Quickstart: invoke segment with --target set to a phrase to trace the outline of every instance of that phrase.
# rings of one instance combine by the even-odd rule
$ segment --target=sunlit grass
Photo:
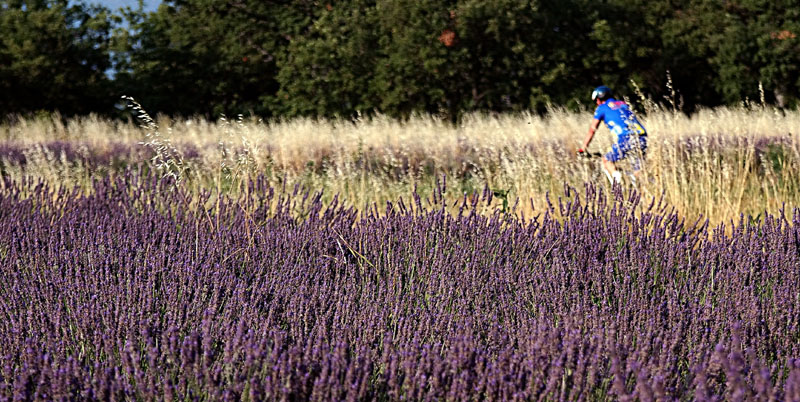
[[[547,115],[471,115],[455,126],[428,116],[416,116],[405,123],[380,116],[356,121],[302,119],[266,121],[239,118],[210,121],[202,119],[175,120],[158,116],[149,126],[87,117],[62,122],[61,118],[24,120],[0,127],[0,140],[4,146],[24,155],[24,162],[5,151],[0,160],[3,175],[11,182],[31,177],[53,186],[88,189],[93,177],[115,173],[134,166],[180,176],[183,185],[220,192],[244,191],[247,178],[259,175],[278,188],[298,185],[313,191],[324,191],[326,200],[337,194],[349,205],[365,208],[408,197],[414,191],[427,196],[446,177],[450,205],[486,188],[497,194],[496,205],[530,216],[563,191],[564,183],[580,188],[588,181],[608,188],[606,178],[598,172],[598,162],[578,159],[573,154],[583,139],[592,114],[553,110]],[[691,117],[657,109],[640,118],[650,133],[646,167],[637,187],[645,197],[662,198],[686,218],[708,217],[713,223],[737,219],[740,214],[777,213],[784,206],[800,205],[800,146],[795,139],[800,122],[800,113],[761,108],[727,108],[700,111]],[[612,135],[602,128],[591,147],[593,152],[606,152]]]

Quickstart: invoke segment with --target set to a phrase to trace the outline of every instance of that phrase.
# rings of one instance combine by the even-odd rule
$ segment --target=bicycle
[[[595,166],[590,179],[594,182],[600,181],[600,177],[604,175],[613,186],[614,180],[609,172],[603,167],[601,163],[594,163],[597,160],[602,160],[604,155],[598,152],[576,151],[577,158],[592,162]],[[638,182],[636,172],[640,171],[642,167],[642,161],[639,156],[631,156],[625,159],[628,168],[624,168],[618,163],[616,167],[617,171],[620,171],[627,179],[626,181],[636,188]],[[620,185],[624,184],[624,181],[619,183]]]

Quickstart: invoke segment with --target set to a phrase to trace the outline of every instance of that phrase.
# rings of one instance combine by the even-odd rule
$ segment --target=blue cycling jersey
[[[616,100],[612,98],[597,107],[593,118],[604,121],[609,130],[616,135],[618,143],[624,143],[629,135],[635,133],[641,136],[647,135],[646,131],[630,109],[629,105],[625,102]]]

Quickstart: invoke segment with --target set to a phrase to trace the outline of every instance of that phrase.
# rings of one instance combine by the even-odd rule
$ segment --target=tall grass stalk
[[[20,149],[31,155],[22,162],[0,153],[1,173],[11,180],[34,178],[52,185],[87,189],[92,177],[135,165],[161,170],[171,161],[163,155],[181,158],[164,172],[185,172],[184,185],[216,192],[248,192],[247,180],[258,176],[288,190],[297,186],[324,191],[328,200],[336,194],[350,206],[366,208],[409,196],[415,188],[423,196],[431,194],[443,176],[449,181],[445,197],[454,203],[486,188],[501,195],[512,207],[519,200],[515,213],[531,215],[547,204],[547,194],[561,194],[565,183],[578,187],[588,181],[608,187],[596,164],[579,160],[573,156],[589,124],[590,114],[553,109],[544,117],[528,114],[467,116],[457,127],[429,116],[415,116],[405,123],[381,116],[353,121],[343,119],[323,120],[303,118],[287,120],[220,119],[216,121],[194,118],[180,121],[157,115],[145,125],[100,119],[93,116],[64,121],[58,115],[50,119],[19,119],[13,124],[0,127],[0,144],[9,149]],[[701,110],[690,117],[665,108],[651,108],[642,119],[650,134],[644,178],[638,188],[646,196],[662,198],[689,219],[704,216],[714,222],[736,219],[740,213],[756,215],[765,211],[776,214],[784,204],[800,206],[800,145],[796,139],[800,114],[758,106]],[[54,142],[85,150],[87,156],[70,159],[51,150]],[[592,147],[595,152],[606,152],[612,135],[603,129]],[[93,163],[93,155],[106,155],[104,162]]]

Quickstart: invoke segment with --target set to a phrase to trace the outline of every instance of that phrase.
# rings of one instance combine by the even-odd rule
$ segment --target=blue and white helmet
[[[593,92],[592,93],[592,100],[596,102],[597,99],[604,100],[612,96],[612,92],[610,88],[606,86],[600,86],[596,88],[595,88]]]

